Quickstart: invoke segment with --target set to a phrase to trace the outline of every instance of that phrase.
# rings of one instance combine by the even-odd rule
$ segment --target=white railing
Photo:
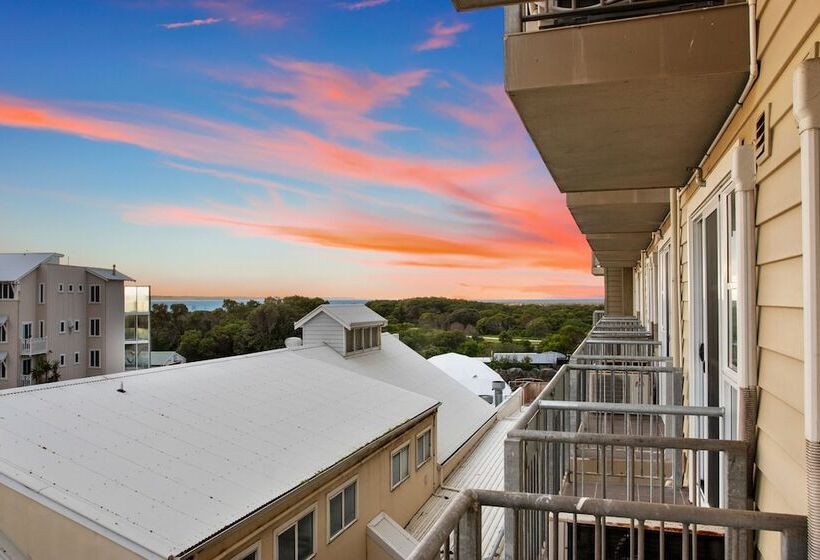
[[[48,349],[48,337],[39,337],[37,338],[21,338],[21,347],[20,351],[21,355],[31,356],[41,354],[47,353]]]
[[[22,387],[29,386],[33,384],[33,379],[31,374],[26,375],[21,373],[19,376],[19,379],[18,386]]]

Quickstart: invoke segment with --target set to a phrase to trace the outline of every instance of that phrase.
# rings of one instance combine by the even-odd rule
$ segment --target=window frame
[[[58,283],[57,286],[57,292],[60,293],[64,293],[65,290],[64,285],[63,283]]]
[[[429,462],[433,455],[433,444],[432,427],[428,427],[416,435],[415,444],[416,442],[416,469],[420,468],[428,462]],[[427,451],[427,457],[422,461],[418,463],[418,448],[420,440],[426,435],[430,434],[429,435],[429,443]]]
[[[34,333],[33,322],[29,321],[25,321],[21,323],[21,339],[34,339]],[[30,336],[26,338],[25,334],[28,326]]]
[[[257,541],[240,552],[233,556],[232,556],[230,560],[242,560],[248,556],[249,554],[254,553],[254,560],[261,560],[261,541]]]
[[[37,303],[42,305],[46,303],[46,287],[45,283],[39,283],[38,286],[38,299]]]
[[[101,337],[101,319],[97,317],[89,318],[89,337]],[[94,332],[93,325],[96,320],[97,327],[95,335]]]
[[[4,360],[0,361],[0,379],[4,380],[9,378],[8,377],[8,367],[6,363],[6,362],[5,358]]]
[[[292,527],[296,527],[297,534],[295,539],[296,547],[295,553],[298,559],[298,522],[309,514],[313,515],[312,533],[313,545],[313,553],[305,560],[311,560],[315,558],[317,554],[317,530],[318,508],[316,503],[313,504],[298,513],[276,528],[273,533],[273,556],[274,560],[279,560],[278,541],[279,536],[287,531]]]
[[[17,299],[18,291],[19,286],[13,282],[2,282],[0,285],[0,300],[5,301],[13,301]]]
[[[88,295],[89,293],[88,302],[91,304],[101,304],[101,284],[89,284],[89,290]],[[95,291],[96,293],[96,299],[95,296]]]
[[[80,352],[74,352],[74,363],[75,365],[80,363]]]
[[[79,294],[84,292],[84,285],[81,283],[77,285]]]
[[[65,367],[66,365],[66,358],[65,354],[60,354],[59,357],[59,366],[61,367]]]
[[[411,472],[410,454],[411,440],[407,439],[400,444],[391,451],[390,458],[390,482],[391,486],[390,488],[391,492],[400,486],[410,478]],[[393,481],[393,458],[407,447],[407,475],[394,484]]]
[[[74,293],[74,285],[73,283],[69,283],[67,286],[67,289],[68,293]]]
[[[7,343],[8,341],[8,336],[7,323],[3,323],[5,324],[0,325],[0,343]]]
[[[327,543],[330,544],[332,542],[358,521],[359,506],[358,475],[356,475],[341,484],[328,493],[326,498],[327,514]],[[342,497],[342,528],[334,534],[331,533],[331,511],[330,504],[331,500],[338,496]],[[345,490],[355,483],[355,514],[353,520],[349,523],[345,524],[344,495]]]
[[[99,349],[89,349],[89,356],[88,365],[89,369],[100,369],[101,365],[101,353]],[[92,357],[96,351],[97,358],[97,365],[94,365],[94,361]]]
[[[79,333],[80,329],[80,322],[78,319],[74,319],[73,322],[73,332],[75,333]]]
[[[46,337],[46,330],[45,321],[43,320],[39,320],[38,323],[38,338],[42,338]]]
[[[58,333],[61,334],[65,334],[66,330],[66,321],[61,319],[58,323]]]

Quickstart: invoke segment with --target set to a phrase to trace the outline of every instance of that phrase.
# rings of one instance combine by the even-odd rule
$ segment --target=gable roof
[[[118,271],[111,268],[86,267],[86,270],[90,273],[106,281],[134,281],[134,279]]]
[[[307,347],[303,352],[313,358],[431,398],[442,403],[437,412],[437,461],[442,464],[483,425],[494,413],[494,407],[451,378],[397,338],[389,333],[382,333],[380,350],[344,358],[327,345]]]
[[[42,264],[56,257],[58,259],[64,255],[57,253],[0,253],[0,282],[15,282],[23,278]]]
[[[446,353],[429,358],[428,361],[477,395],[493,395],[492,382],[501,381],[506,384],[502,393],[505,397],[511,394],[511,389],[497,372],[476,358],[456,353]]]
[[[318,307],[294,323],[294,329],[300,328],[316,316],[323,313],[327,315],[343,326],[347,329],[363,326],[383,326],[387,324],[387,320],[383,317],[363,304],[323,304]]]
[[[300,350],[282,350],[58,383],[0,392],[0,481],[147,558],[164,558],[181,554],[281,496],[369,444],[417,417],[433,412],[437,401],[308,357]],[[117,392],[122,382],[125,393]]]

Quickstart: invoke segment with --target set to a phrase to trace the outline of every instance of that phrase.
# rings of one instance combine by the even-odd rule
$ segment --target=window
[[[38,287],[38,303],[40,304],[44,304],[45,302],[45,285],[44,283],[40,283]]]
[[[726,311],[727,315],[726,333],[727,339],[727,360],[729,367],[736,371],[738,362],[738,288],[737,284],[738,266],[739,236],[737,226],[736,192],[732,191],[727,195],[726,244],[726,268],[727,272],[726,283],[727,307]]]
[[[1,361],[0,362],[0,379],[6,379],[7,377],[7,368],[5,359]]]
[[[234,556],[231,560],[260,560],[261,556],[261,547],[259,542],[249,547],[240,553]]]
[[[57,288],[57,292],[59,293],[63,293],[64,291],[64,284],[62,283],[58,283]]]
[[[60,334],[64,334],[66,330],[66,323],[63,319],[63,321],[59,321],[58,327],[58,331]]]
[[[79,364],[80,362],[80,354],[79,352],[75,352],[74,355],[74,364]]]
[[[391,455],[391,490],[396,488],[409,477],[409,453],[410,445],[408,441],[400,448],[394,451]]]
[[[315,511],[314,509],[302,514],[298,519],[276,532],[276,560],[309,560],[315,556],[315,537],[314,524]]]
[[[75,332],[79,332],[80,326],[80,321],[75,319],[73,322],[73,331]]]
[[[31,374],[31,359],[29,358],[23,358],[21,361],[21,371],[23,376],[30,376]]]
[[[416,464],[417,468],[427,462],[430,458],[432,454],[432,434],[431,429],[428,429],[417,436],[416,443]]]
[[[328,500],[328,540],[332,540],[350,526],[357,520],[357,480],[350,481],[329,495]]]
[[[84,289],[84,285],[82,284],[78,284],[78,291],[79,293],[83,293]]]
[[[8,341],[7,336],[7,328],[5,323],[1,325],[0,326],[0,343],[5,343]]]
[[[42,338],[45,337],[45,323],[43,320],[39,320],[41,321],[38,321],[38,337]]]
[[[89,303],[100,303],[101,300],[100,285],[90,285],[89,288]]]
[[[93,318],[89,320],[89,335],[95,337],[100,336],[100,318]]]
[[[32,324],[31,322],[26,322],[22,324],[22,338],[25,339],[30,339],[33,337],[33,333]]]
[[[68,291],[69,293],[73,293],[74,291],[74,285],[70,283],[69,285],[68,283]]]
[[[59,365],[61,366],[65,366],[66,364],[65,354],[60,354],[59,357]]]
[[[0,300],[13,300],[15,297],[15,285],[12,283],[0,283]]]
[[[100,368],[100,350],[89,350],[89,368]]]

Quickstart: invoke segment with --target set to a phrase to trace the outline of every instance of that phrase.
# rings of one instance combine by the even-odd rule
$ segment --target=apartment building
[[[125,347],[124,370],[145,369],[152,366],[152,359],[150,341],[150,323],[151,299],[149,286],[124,285],[124,319],[125,323],[124,340]]]
[[[379,535],[401,532],[475,440],[494,421],[495,409],[382,330],[385,320],[364,306],[322,306],[299,322],[304,338],[289,340],[286,349],[111,375],[103,379],[64,381],[37,388],[21,388],[0,393],[0,411],[15,410],[4,429],[16,435],[0,444],[0,545],[26,559],[154,558],[250,560],[395,558]]]
[[[101,268],[60,264],[62,255],[55,253],[0,253],[0,365],[0,389],[27,385],[38,382],[32,374],[39,357],[58,362],[60,379],[75,379],[89,376],[123,371],[124,362],[124,283],[132,279],[113,268]]]
[[[470,524],[470,512],[487,505],[507,507],[505,558],[638,556],[820,558],[820,313],[818,309],[820,225],[820,4],[814,0],[765,0],[689,2],[552,0],[522,3],[506,0],[452,0],[458,10],[504,5],[505,89],[593,253],[593,273],[604,276],[606,313],[505,441],[505,490],[526,494],[464,492],[447,518]],[[410,557],[434,558],[442,541],[430,537]],[[473,529],[459,550],[470,555],[481,535]],[[431,532],[441,535],[454,525],[444,523]]]

